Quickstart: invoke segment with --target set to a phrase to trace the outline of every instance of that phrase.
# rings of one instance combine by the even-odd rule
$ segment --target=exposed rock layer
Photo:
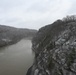
[[[61,20],[57,20],[57,21],[50,25],[48,25],[40,29],[36,35],[33,39],[32,44],[33,42],[33,48],[32,48],[35,53],[35,59],[32,67],[31,67],[29,75],[76,75],[76,21],[64,22]],[[28,69],[28,71],[27,74],[29,71]]]

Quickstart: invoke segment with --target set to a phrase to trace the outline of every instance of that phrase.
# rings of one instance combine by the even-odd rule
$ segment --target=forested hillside
[[[27,39],[32,39],[32,38],[35,34],[37,31],[38,30],[29,29],[23,28],[25,29],[21,28],[17,28],[3,25],[0,25],[0,46],[3,46],[15,43],[24,38]]]

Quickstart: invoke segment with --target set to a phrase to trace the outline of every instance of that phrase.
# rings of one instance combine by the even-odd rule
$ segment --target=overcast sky
[[[66,16],[67,15],[75,15],[76,11],[76,0],[0,0],[0,24],[5,25],[6,25],[22,28],[26,28],[35,29],[39,29],[41,27],[51,23],[58,19],[60,19]]]

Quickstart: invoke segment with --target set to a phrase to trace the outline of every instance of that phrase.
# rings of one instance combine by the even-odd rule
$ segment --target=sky
[[[0,0],[0,23],[1,25],[5,25],[21,28],[25,28],[34,29],[38,29],[48,24],[50,24],[57,20],[57,19],[61,19],[66,16],[69,15],[75,15],[76,13],[76,0]]]

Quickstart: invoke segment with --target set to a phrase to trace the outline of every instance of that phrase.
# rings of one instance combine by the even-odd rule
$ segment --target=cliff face
[[[33,64],[32,67],[28,70],[27,75],[76,75],[76,21],[64,22],[61,20],[57,20],[57,21],[50,25],[48,25],[40,29],[36,35],[33,39],[32,44],[33,42],[33,48],[32,48],[35,53],[35,59]]]

